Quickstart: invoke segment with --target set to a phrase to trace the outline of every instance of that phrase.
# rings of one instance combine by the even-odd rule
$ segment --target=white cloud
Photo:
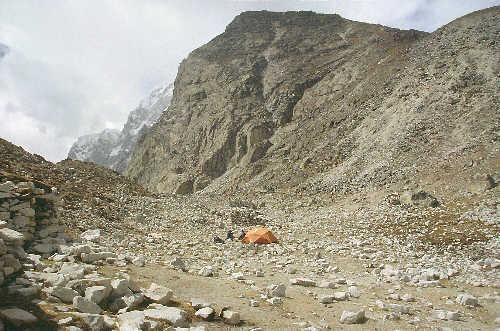
[[[446,0],[388,0],[384,1],[370,0],[345,1],[267,0],[263,1],[241,0],[86,0],[77,1],[57,0],[47,1],[18,0],[0,2],[0,42],[10,46],[11,52],[0,61],[0,136],[54,161],[64,158],[70,145],[80,135],[96,132],[106,128],[121,128],[129,112],[155,85],[174,80],[178,64],[188,53],[224,31],[226,25],[239,13],[246,10],[310,10],[327,13],[338,13],[346,18],[404,28],[415,28],[431,31],[455,18],[475,10],[499,4],[499,1],[487,0],[464,1]]]

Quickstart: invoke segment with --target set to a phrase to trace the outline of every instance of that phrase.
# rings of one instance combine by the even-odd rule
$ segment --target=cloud
[[[78,136],[99,131],[105,128],[121,128],[129,112],[157,85],[174,80],[179,62],[193,50],[224,31],[227,24],[240,12],[248,10],[270,10],[274,11],[305,10],[327,13],[337,13],[346,18],[402,28],[412,28],[431,31],[455,18],[475,10],[499,4],[499,1],[485,0],[458,2],[454,0],[388,0],[384,1],[372,0],[343,1],[271,0],[262,1],[246,0],[91,0],[79,1],[53,0],[46,2],[32,0],[0,1],[0,43],[7,45],[10,50],[0,61],[0,136],[54,161],[65,158],[70,145]]]

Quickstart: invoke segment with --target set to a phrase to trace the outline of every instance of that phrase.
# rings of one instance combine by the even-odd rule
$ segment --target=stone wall
[[[56,250],[58,242],[63,242],[68,238],[64,231],[64,227],[58,217],[57,209],[61,205],[62,201],[58,195],[56,188],[52,188],[41,182],[26,179],[21,177],[2,174],[0,185],[0,286],[8,278],[12,277],[25,266],[29,268],[29,254],[24,250],[29,248],[45,257]]]

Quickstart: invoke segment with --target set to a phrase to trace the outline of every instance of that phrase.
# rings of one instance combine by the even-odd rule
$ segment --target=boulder
[[[118,298],[127,295],[131,295],[133,294],[129,287],[129,283],[127,279],[115,279],[111,281],[111,285],[112,289],[111,296],[113,298]]]
[[[364,322],[365,320],[365,310],[361,310],[357,312],[345,311],[344,310],[340,318],[340,322],[344,324],[360,324]]]
[[[142,255],[140,255],[136,257],[132,260],[132,264],[137,265],[135,266],[143,267],[145,264],[145,257]]]
[[[143,311],[144,315],[148,318],[155,320],[159,320],[168,322],[171,325],[178,327],[185,327],[189,325],[188,316],[187,312],[183,310],[173,307],[166,307],[159,309],[147,309]]]
[[[48,288],[47,293],[62,300],[65,303],[72,303],[74,298],[74,297],[79,296],[79,293],[71,288],[59,286],[54,286],[56,287]]]
[[[224,310],[224,308],[221,312],[220,316],[224,322],[225,323],[231,325],[235,325],[239,324],[240,320],[240,314],[237,312],[236,312],[229,310]]]
[[[126,308],[126,310],[131,310],[136,308],[140,305],[141,305],[144,300],[144,295],[141,293],[134,293],[136,294],[127,295],[120,297],[116,299],[110,304],[109,309],[114,312],[118,312],[121,309]]]
[[[85,267],[80,264],[74,263],[63,263],[63,264],[60,270],[59,269],[59,274],[61,274],[69,277],[69,279],[80,279],[84,277],[85,273]]]
[[[104,315],[85,313],[72,313],[76,316],[75,317],[79,318],[88,329],[94,331],[99,331],[104,329]]]
[[[111,292],[111,287],[99,286],[92,286],[85,289],[85,298],[86,298],[92,302],[99,305],[102,301],[108,298]]]
[[[275,285],[273,284],[271,285],[270,285],[266,288],[266,292],[269,297],[285,297],[286,287],[284,284]]]
[[[84,240],[94,242],[98,242],[100,238],[101,234],[99,229],[91,229],[93,230],[88,230],[81,234],[81,238]]]
[[[125,313],[117,315],[118,321],[118,330],[122,331],[142,330],[146,323],[144,312],[140,311],[133,311]]]
[[[7,244],[8,244],[16,246],[22,246],[24,243],[24,238],[23,234],[14,230],[7,228],[4,228],[0,229],[0,239],[4,239],[2,240]]]
[[[155,303],[163,304],[167,304],[169,302],[173,295],[173,291],[163,286],[158,285],[154,283],[152,283],[149,288],[144,294],[145,297]]]
[[[204,320],[211,320],[214,318],[215,314],[215,312],[213,308],[209,307],[204,307],[206,308],[202,308],[196,311],[195,315],[198,317],[202,318]]]
[[[99,314],[103,311],[102,310],[98,305],[91,301],[85,298],[80,296],[76,296],[73,300],[73,306],[79,311],[83,313],[95,314]]]
[[[17,308],[9,308],[0,310],[0,316],[4,319],[20,329],[25,327],[25,326],[33,324],[37,322],[38,318],[34,315],[24,310]]]
[[[293,285],[298,285],[308,287],[312,287],[316,286],[316,282],[314,280],[302,278],[293,278],[295,279],[290,279],[290,284]]]
[[[212,266],[203,266],[198,273],[200,275],[205,277],[209,277],[214,275],[214,270]]]
[[[348,288],[348,292],[350,296],[350,297],[357,298],[359,298],[361,294],[360,293],[359,289],[355,286],[351,286]]]
[[[475,297],[469,294],[459,294],[461,295],[457,296],[456,301],[458,303],[465,306],[472,306],[472,307],[480,305],[479,304],[478,299]]]

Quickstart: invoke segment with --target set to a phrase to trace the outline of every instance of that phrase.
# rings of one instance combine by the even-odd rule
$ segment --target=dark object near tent
[[[227,234],[227,235],[226,239],[231,240],[235,239],[234,238],[232,231],[228,231]]]
[[[242,230],[238,238],[239,240],[243,240],[244,236],[245,238],[246,232],[243,230]]]
[[[224,243],[224,242],[220,237],[216,236],[214,238],[214,243]]]

